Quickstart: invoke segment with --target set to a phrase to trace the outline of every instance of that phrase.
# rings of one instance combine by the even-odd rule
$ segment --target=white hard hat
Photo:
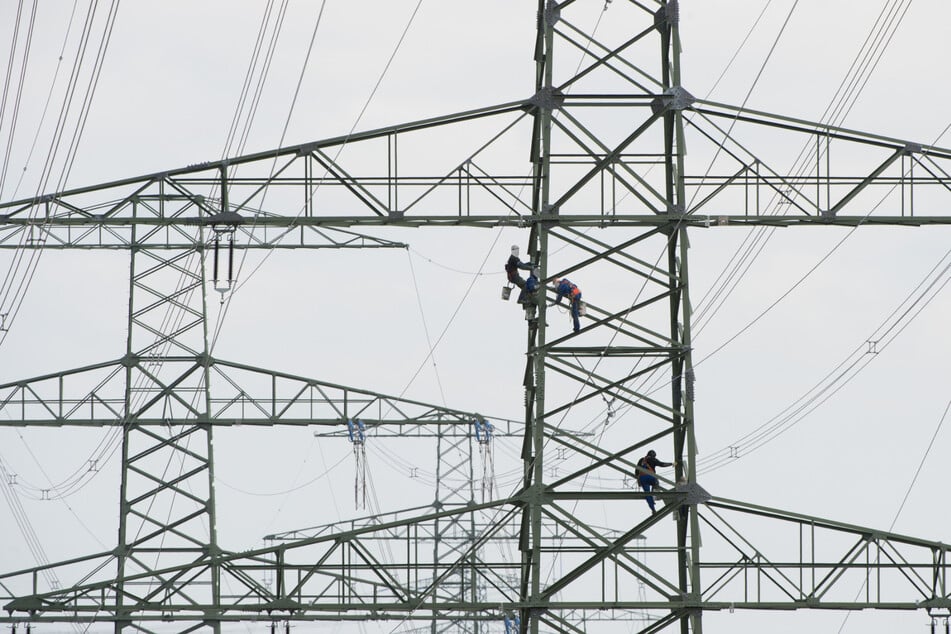
[[[514,255],[518,255],[519,251],[519,246],[517,245],[512,245],[511,250],[512,254]]]

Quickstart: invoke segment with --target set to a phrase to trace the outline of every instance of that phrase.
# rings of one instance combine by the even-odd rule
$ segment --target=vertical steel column
[[[685,403],[685,378],[692,373],[686,354],[689,349],[689,297],[687,292],[686,261],[688,243],[686,231],[679,220],[686,211],[684,175],[684,141],[682,113],[681,108],[671,107],[664,112],[664,149],[666,209],[670,222],[666,229],[670,296],[669,302],[671,351],[670,355],[672,426],[682,429],[674,434],[674,451],[677,464],[675,476],[679,483],[684,480],[684,452],[688,453],[687,465],[693,470],[694,461],[692,431],[684,428],[692,425],[692,385]],[[661,80],[664,93],[680,88],[678,13],[678,2],[667,2],[657,11],[655,23],[661,34]],[[696,591],[696,550],[687,551],[688,529],[692,542],[696,537],[696,512],[679,513],[677,521],[678,584],[682,596],[694,598],[691,593]],[[680,620],[680,634],[689,634],[693,623],[695,633],[700,631],[699,617],[689,610]]]
[[[202,282],[200,289],[201,308],[202,350],[201,362],[202,366],[202,399],[201,416],[203,420],[201,426],[205,433],[205,441],[207,461],[207,502],[208,538],[206,557],[210,558],[209,567],[211,597],[213,606],[221,606],[221,571],[216,559],[220,554],[217,538],[214,455],[213,450],[213,429],[210,423],[212,418],[210,365],[212,361],[208,327],[208,307],[206,287],[206,252],[203,248],[199,253],[199,276]],[[207,613],[204,621],[215,634],[219,634],[221,630],[220,611],[216,613]],[[227,171],[222,167],[222,212],[229,211],[227,177]],[[228,269],[229,282],[234,274],[233,262],[229,261]],[[203,229],[199,229],[200,244],[205,244]],[[233,244],[229,250],[229,260],[233,257]]]
[[[683,403],[686,443],[686,474],[682,466],[678,466],[677,473],[679,480],[685,478],[690,488],[697,485],[696,461],[697,450],[696,446],[694,408],[694,373],[692,359],[691,318],[691,306],[689,292],[689,275],[688,256],[689,244],[686,227],[681,227],[680,250],[680,267],[678,275],[681,285],[682,320],[683,374],[685,397]],[[697,504],[688,507],[690,550],[689,572],[690,590],[689,597],[691,602],[700,604],[700,565],[701,549],[699,517]],[[692,632],[702,634],[702,612],[698,609],[691,613],[691,624]],[[683,455],[677,459],[683,461]]]
[[[672,368],[672,403],[675,414],[674,424],[683,423],[684,430],[675,436],[677,462],[676,475],[678,483],[686,480],[689,486],[696,485],[696,449],[694,427],[694,373],[692,364],[688,261],[689,240],[686,227],[678,222],[670,232],[669,252],[672,281],[677,287],[671,295],[671,339],[675,342],[679,341],[680,350]],[[674,216],[685,214],[687,205],[684,176],[685,150],[683,114],[681,108],[672,108],[665,115],[665,151],[667,155],[669,191],[668,212]],[[687,514],[681,513],[678,519],[678,550],[681,554],[679,580],[681,590],[691,603],[700,604],[700,539],[697,506],[686,506]],[[675,0],[662,6],[665,18],[662,34],[664,88],[681,87],[679,21],[679,6]],[[681,618],[681,634],[702,634],[702,619],[700,610],[691,610],[688,618]],[[687,473],[683,472],[686,458]],[[689,557],[688,552],[688,529],[689,533]]]
[[[129,463],[129,444],[127,440],[127,431],[132,410],[132,367],[130,361],[132,350],[134,281],[136,273],[135,265],[136,261],[135,255],[136,247],[132,246],[130,250],[130,263],[128,301],[126,354],[127,360],[124,373],[123,438],[121,449],[121,460],[119,502],[119,518],[116,553],[117,561],[116,584],[116,604],[119,608],[115,614],[116,620],[113,625],[114,632],[118,634],[124,626],[122,619],[128,618],[129,614],[122,609],[125,602],[125,574],[128,554],[127,527],[128,507],[127,509],[128,473],[126,467]],[[133,221],[131,229],[131,243],[134,245],[138,243],[139,224]],[[138,201],[132,201],[133,219],[138,218]]]
[[[524,467],[524,490],[526,497],[520,539],[522,562],[521,601],[532,603],[541,597],[541,539],[544,480],[545,351],[547,321],[545,293],[540,290],[535,323],[529,322],[528,360],[532,367],[534,384],[526,390],[526,425],[522,456]],[[535,216],[556,218],[558,210],[550,208],[550,167],[552,116],[551,99],[541,98],[536,112],[532,154],[534,176],[533,207]],[[538,28],[535,53],[536,69],[536,95],[551,95],[553,88],[553,73],[554,23],[557,19],[559,10],[557,2],[540,0],[538,7]],[[531,236],[530,254],[540,270],[540,281],[546,280],[548,275],[547,259],[549,220],[536,226]],[[520,614],[521,632],[539,633],[539,617],[532,611],[523,609]]]

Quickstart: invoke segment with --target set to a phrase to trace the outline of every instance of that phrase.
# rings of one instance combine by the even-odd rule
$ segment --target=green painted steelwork
[[[150,631],[170,622],[182,631],[253,620],[361,622],[372,619],[419,623],[431,631],[482,632],[504,612],[520,615],[523,632],[586,631],[586,623],[649,617],[644,631],[703,632],[702,612],[732,609],[951,609],[947,545],[709,496],[697,480],[687,231],[756,226],[918,226],[951,224],[951,150],[695,99],[681,85],[677,3],[620,3],[640,28],[613,44],[582,38],[570,17],[583,0],[538,1],[534,95],[523,100],[0,205],[0,249],[127,249],[131,254],[129,337],[123,358],[0,385],[0,405],[12,426],[121,426],[123,439],[120,523],[116,549],[0,576],[0,598],[8,615],[0,621],[104,623]],[[407,246],[378,235],[391,227],[527,228],[529,254],[546,284],[526,329],[525,418],[504,431],[523,435],[521,487],[510,495],[476,501],[470,427],[477,414],[213,358],[208,346],[205,268],[217,235],[234,235],[236,249],[382,248]],[[217,544],[212,433],[218,425],[312,425],[331,435],[357,417],[394,435],[438,438],[438,474],[463,474],[464,484],[438,487],[433,505],[269,536],[272,546],[234,553]],[[493,142],[517,130],[531,140],[529,166],[491,165],[480,147],[464,161],[413,172],[407,165],[404,140],[423,130],[447,135],[472,122],[496,124]],[[555,324],[553,278],[583,274],[595,267],[613,267],[642,288],[628,305],[587,303],[588,314],[578,335]],[[812,173],[785,173],[726,133],[726,122],[815,142],[817,160]],[[656,445],[678,462],[672,478],[662,480],[659,513],[633,522],[623,513],[635,505],[643,511],[645,494],[632,488],[641,451]],[[638,430],[608,441],[570,427],[573,412],[603,401],[631,407],[640,418]],[[695,142],[712,142],[723,162],[708,174],[694,169],[684,148]],[[830,155],[840,146],[867,153],[868,168],[833,174]],[[342,146],[380,154],[373,142],[385,143],[386,159],[370,168],[332,158]],[[576,73],[560,75],[560,45],[587,51],[589,65]],[[620,90],[570,93],[600,72],[621,82]],[[625,112],[615,138],[607,138],[590,112]],[[656,73],[626,55],[636,46],[657,41]],[[157,453],[190,465],[173,479],[146,462]],[[623,478],[626,488],[606,491],[585,486],[589,476]],[[150,507],[170,495],[188,506],[171,519]],[[901,202],[879,211],[868,195],[900,188]],[[519,559],[512,562],[491,552],[492,541],[518,544]],[[589,510],[592,503],[622,509],[603,527]],[[263,210],[263,192],[288,196],[277,212]],[[44,585],[49,570],[77,582],[63,589]],[[866,596],[848,597],[847,582],[862,580]],[[555,450],[575,460],[556,473]],[[659,372],[670,387],[656,390],[648,381]],[[764,537],[785,531],[796,538],[777,543]],[[161,557],[152,567],[141,562],[145,552]],[[333,191],[333,204],[324,204],[317,191]],[[569,263],[555,256],[563,247],[574,255]],[[257,580],[264,572],[276,580],[272,587]],[[385,555],[395,543],[401,559]]]

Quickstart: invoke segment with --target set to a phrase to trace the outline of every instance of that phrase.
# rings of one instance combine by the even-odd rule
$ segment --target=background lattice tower
[[[279,248],[260,236],[290,227],[306,236],[313,227],[453,225],[531,227],[528,252],[539,262],[545,282],[566,274],[583,285],[590,310],[581,333],[571,336],[550,308],[540,304],[537,323],[529,325],[523,485],[507,497],[449,512],[407,514],[382,527],[350,525],[267,548],[142,573],[135,583],[152,578],[188,579],[214,564],[245,591],[203,608],[202,622],[212,627],[253,614],[280,614],[289,620],[498,621],[501,609],[519,611],[523,628],[575,631],[608,610],[655,616],[649,629],[701,630],[703,612],[738,609],[941,609],[947,607],[946,551],[942,544],[709,496],[696,481],[688,231],[726,226],[826,226],[948,224],[941,212],[951,154],[945,150],[697,100],[680,84],[677,4],[620,3],[619,23],[644,25],[605,45],[572,29],[574,12],[593,3],[539,3],[536,92],[525,100],[122,182],[119,202],[83,205],[89,189],[7,204],[5,222],[15,230],[41,230],[73,247],[102,237],[69,234],[68,226],[131,227],[130,210],[146,189],[159,201],[186,200],[187,216],[162,216],[153,222],[167,230],[229,224],[257,248]],[[395,401],[301,377],[208,359],[210,401],[215,423],[337,425],[368,407]],[[485,522],[478,539],[517,533],[523,560],[515,569],[506,561],[483,562],[493,584],[484,600],[442,603],[433,582],[477,565],[471,549],[452,562],[410,557],[394,564],[378,556],[374,545],[388,534],[408,543],[417,527]],[[114,589],[131,581],[106,577],[61,589],[28,587],[5,604],[10,611],[55,619],[82,612],[84,618],[114,621],[135,609],[137,621],[170,619],[187,628],[199,617],[178,591],[161,602],[114,603]],[[392,161],[391,149],[425,133],[463,138],[468,123],[503,120],[494,141],[520,125],[531,145],[532,171],[515,170],[483,147],[443,170]],[[786,173],[771,167],[789,138],[818,140],[829,158],[841,146],[864,157],[862,176],[837,179],[826,161],[804,174]],[[636,476],[634,461],[649,444],[661,447],[681,464],[668,482],[659,516],[644,516],[643,494],[615,486]],[[16,419],[19,424],[54,421],[64,402],[114,403],[93,389],[71,401],[34,395],[44,378],[2,385],[6,406],[42,412]],[[572,418],[595,412],[608,399],[638,411],[636,422],[587,437],[573,432]],[[253,213],[256,189],[277,185],[306,202],[302,217]],[[897,184],[915,191],[915,206],[890,215],[868,212],[871,190]],[[440,415],[472,420],[465,413],[401,402],[401,417],[379,424],[440,424]],[[371,169],[356,159],[334,159],[337,148],[376,150],[386,143],[386,171]],[[591,65],[574,72],[558,65],[558,44],[588,51]],[[686,131],[697,133],[690,152],[717,156],[717,169],[707,175],[686,162]],[[606,270],[623,270],[630,294],[623,298],[593,283]],[[322,217],[312,196],[318,185],[335,189],[335,217]],[[232,196],[203,207],[199,194],[220,181]],[[865,574],[874,581],[864,598],[854,599],[841,581],[858,581]],[[570,453],[557,478],[546,467],[558,445]],[[263,570],[274,570],[275,589],[259,587],[248,579]],[[189,403],[198,383],[184,382],[173,404]],[[637,555],[642,539],[658,555],[646,569]],[[583,85],[619,77],[612,90],[585,92]],[[258,171],[255,178],[231,179],[234,168]],[[22,217],[42,207],[54,210],[39,221]],[[748,574],[770,582],[749,591]],[[755,128],[758,147],[738,141]],[[505,581],[516,568],[522,581],[516,588]],[[652,64],[653,73],[628,59],[629,54]],[[763,198],[763,191],[782,200],[777,210]],[[529,202],[516,193],[525,182],[531,185]],[[905,174],[907,161],[929,174]],[[717,144],[727,121],[738,125]],[[771,537],[793,534],[777,546]],[[698,527],[705,528],[702,558]],[[328,578],[341,591],[327,593]],[[214,380],[226,372],[228,387]]]

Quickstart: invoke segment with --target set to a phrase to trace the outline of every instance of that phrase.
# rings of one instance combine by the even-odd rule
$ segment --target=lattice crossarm
[[[945,606],[949,599],[944,584],[936,581],[947,578],[947,545],[759,506],[712,498],[699,512],[705,526],[706,552],[732,552],[739,556],[728,561],[707,556],[701,565],[704,570],[715,573],[714,581],[706,583],[702,595],[708,599],[732,597],[736,604],[752,602],[745,590],[749,574],[771,586],[756,587],[753,597],[764,605],[853,609],[868,607],[898,607],[913,609],[924,606]],[[789,539],[777,543],[769,534],[781,535],[790,530],[799,537],[799,552],[790,552]],[[864,590],[860,598],[854,595],[857,581]],[[753,526],[762,526],[767,532],[749,530]],[[779,598],[769,592],[770,588],[780,591]],[[751,534],[757,534],[757,545],[752,544]]]

